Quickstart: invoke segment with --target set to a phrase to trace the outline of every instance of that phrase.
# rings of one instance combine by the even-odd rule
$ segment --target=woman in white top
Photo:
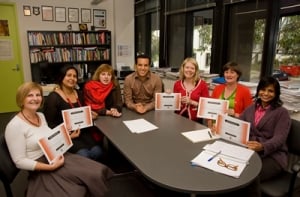
[[[23,84],[18,88],[16,97],[17,103],[21,110],[10,121],[6,127],[5,133],[5,137],[10,154],[18,169],[29,170],[28,186],[26,195],[31,197],[38,196],[46,197],[49,196],[76,196],[80,197],[87,196],[104,196],[108,190],[107,185],[108,178],[112,177],[113,173],[109,168],[102,164],[75,154],[67,153],[55,159],[52,165],[48,163],[38,143],[38,141],[46,132],[50,130],[43,114],[36,111],[40,108],[43,101],[42,88],[37,84],[32,82],[28,82]]]

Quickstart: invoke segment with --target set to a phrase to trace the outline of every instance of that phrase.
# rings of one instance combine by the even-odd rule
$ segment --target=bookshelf
[[[111,32],[106,30],[101,31],[29,31],[27,33],[32,79],[35,82],[47,84],[54,83],[61,67],[66,64],[74,65],[78,70],[79,76],[79,80],[84,82],[89,79],[99,65],[103,63],[111,64]]]

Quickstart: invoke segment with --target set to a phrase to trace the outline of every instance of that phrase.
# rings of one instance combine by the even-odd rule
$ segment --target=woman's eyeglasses
[[[233,171],[237,171],[238,169],[238,165],[228,164],[224,162],[220,157],[219,160],[217,162],[218,165],[222,167],[226,167],[228,169]]]

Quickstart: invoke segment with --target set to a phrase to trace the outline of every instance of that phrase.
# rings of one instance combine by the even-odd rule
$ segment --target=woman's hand
[[[51,164],[52,170],[55,170],[63,166],[64,164],[64,157],[65,156],[61,155],[59,156],[53,160],[53,163]]]
[[[263,151],[263,149],[264,149],[262,144],[260,142],[254,141],[248,141],[246,144],[248,148],[253,150],[257,152]]]
[[[181,98],[181,102],[184,104],[188,105],[190,102],[190,98],[186,96],[182,96]]]
[[[94,112],[96,111],[91,111],[92,117],[93,121],[94,120],[98,117],[98,113]]]
[[[111,108],[110,111],[110,115],[114,117],[119,117],[123,114],[119,112],[118,111],[116,108]]]
[[[80,129],[76,129],[78,130],[71,131],[70,135],[71,139],[73,139],[79,137],[81,132]]]

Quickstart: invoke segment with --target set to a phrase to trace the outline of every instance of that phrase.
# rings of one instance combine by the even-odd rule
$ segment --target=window
[[[205,10],[207,11],[202,11],[194,12],[193,17],[193,23],[194,21],[193,30],[193,55],[196,59],[199,65],[199,69],[204,72],[209,73],[210,71],[211,46],[212,36],[212,28],[213,14],[212,10]]]
[[[242,76],[240,80],[257,82],[259,80],[261,67],[261,59],[263,50],[265,25],[266,11],[266,7],[263,0],[258,2],[251,2],[240,4],[233,5],[230,7],[229,26],[228,42],[227,53],[228,51],[227,61],[234,61],[240,64],[242,71]]]

